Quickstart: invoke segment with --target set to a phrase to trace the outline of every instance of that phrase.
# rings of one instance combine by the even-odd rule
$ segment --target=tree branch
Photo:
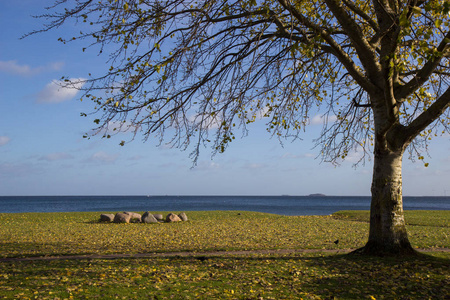
[[[409,82],[404,85],[398,87],[395,91],[395,95],[396,99],[404,99],[413,93],[414,91],[425,83],[435,71],[439,65],[445,53],[450,47],[450,43],[448,42],[450,39],[450,30],[442,40],[439,45],[436,49],[440,55],[438,56],[431,55],[431,57]]]
[[[450,108],[450,88],[448,88],[429,108],[421,113],[415,120],[411,122],[411,124],[405,127],[404,130],[406,133],[407,140],[410,142],[412,140],[423,130],[437,119],[444,113],[446,109]]]
[[[289,11],[290,11],[295,18],[302,24],[308,28],[309,28],[324,38],[327,43],[328,43],[329,47],[324,47],[328,50],[327,52],[335,56],[345,67],[354,80],[360,85],[367,91],[375,91],[376,87],[359,71],[354,62],[346,52],[342,48],[332,37],[329,32],[328,32],[301,14],[295,7],[288,3],[284,0],[278,0],[279,3]]]
[[[362,10],[354,4],[354,3],[347,0],[343,0],[342,2],[350,9],[366,21],[376,33],[379,32],[379,27],[377,23],[368,15]]]
[[[368,75],[368,77],[372,79],[372,82],[377,82],[376,78],[380,78],[381,67],[378,63],[377,55],[375,50],[365,38],[364,34],[359,26],[348,14],[339,1],[335,0],[325,0],[325,2],[338,21],[346,32],[348,36],[351,40],[357,52],[360,59],[361,63],[364,67]]]

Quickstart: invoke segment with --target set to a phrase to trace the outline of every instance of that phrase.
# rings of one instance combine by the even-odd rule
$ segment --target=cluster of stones
[[[128,223],[152,223],[169,222],[173,222],[188,221],[187,215],[183,212],[177,215],[173,213],[170,213],[164,218],[162,214],[153,214],[147,211],[142,215],[138,213],[132,212],[119,212],[115,214],[100,214],[100,222]]]

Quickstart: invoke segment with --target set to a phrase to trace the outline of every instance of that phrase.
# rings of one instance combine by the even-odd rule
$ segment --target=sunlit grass
[[[372,258],[315,252],[284,254],[257,254],[217,256],[211,255],[138,258],[9,261],[0,263],[0,299],[334,299],[444,299],[450,294],[450,252],[432,252],[416,257],[400,258]],[[187,212],[190,222],[155,224],[118,224],[98,222],[100,213],[42,213],[0,214],[0,257],[54,256],[59,255],[133,253],[186,251],[278,249],[352,249],[365,245],[368,229],[368,212],[340,212],[332,216],[310,216],[296,217],[250,212],[227,211]],[[448,233],[450,216],[448,212],[406,212],[409,233],[413,245],[432,250],[436,247],[450,247]],[[339,238],[339,244],[332,243]]]
[[[407,225],[418,226],[445,227],[450,227],[450,210],[409,210],[405,212],[405,220]],[[369,211],[340,211],[333,214],[336,217],[345,220],[353,220],[365,222],[369,222]]]
[[[118,224],[98,222],[100,212],[48,213],[32,213],[0,214],[0,257],[46,256],[55,255],[133,253],[184,251],[248,250],[261,249],[352,249],[363,246],[367,239],[368,229],[367,212],[351,212],[339,213],[334,216],[285,216],[253,212],[223,211],[208,211],[204,212],[188,212],[189,222],[154,224]],[[413,245],[421,248],[450,247],[450,241],[448,234],[450,214],[446,212],[437,212],[436,227],[429,219],[429,212],[407,212],[406,217],[415,221],[407,227]],[[332,242],[339,239],[338,245]]]

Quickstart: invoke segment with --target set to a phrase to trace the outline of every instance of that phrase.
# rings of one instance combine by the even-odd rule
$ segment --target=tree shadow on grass
[[[343,255],[311,258],[299,261],[306,262],[306,267],[317,270],[315,274],[310,274],[305,287],[309,288],[322,298],[367,299],[372,297],[376,299],[382,298],[387,299],[444,299],[450,295],[450,264],[448,259],[438,258],[422,254],[417,257],[397,258],[386,258]]]
[[[61,279],[71,274],[70,280],[77,283],[84,291],[78,296],[89,295],[84,293],[95,293],[98,286],[103,286],[102,291],[106,296],[110,291],[108,287],[114,287],[114,293],[123,296],[131,291],[138,292],[137,296],[149,299],[154,296],[163,299],[171,298],[174,291],[184,291],[186,297],[200,295],[210,299],[298,299],[430,299],[445,299],[450,293],[449,259],[424,255],[402,259],[394,258],[379,258],[343,255],[325,255],[318,253],[295,253],[297,254],[277,255],[260,254],[240,256],[182,256],[141,258],[83,259],[44,261],[19,261],[2,263],[3,271],[10,278],[4,283],[11,286],[25,278],[47,287],[46,292],[53,291],[49,288],[59,284]],[[24,284],[23,291],[35,288]]]
[[[296,254],[284,256],[266,256],[223,258],[213,258],[201,257],[196,259],[207,263],[216,261],[215,265],[224,270],[234,270],[238,273],[243,268],[255,268],[257,274],[264,274],[264,282],[273,289],[277,285],[281,287],[279,293],[287,289],[291,292],[284,297],[288,298],[296,293],[300,298],[307,299],[317,297],[323,299],[447,299],[450,294],[450,259],[421,254],[415,257],[398,258],[392,257],[370,257],[347,255]],[[241,282],[246,280],[241,278]]]

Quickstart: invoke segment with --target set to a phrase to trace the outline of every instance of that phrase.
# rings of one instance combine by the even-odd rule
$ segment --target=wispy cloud
[[[313,125],[323,125],[325,122],[330,123],[335,122],[337,119],[337,117],[333,115],[331,116],[316,115],[310,120],[310,124]]]
[[[221,168],[221,165],[212,161],[199,161],[197,165],[193,168],[190,170],[195,171],[204,171],[217,170]]]
[[[257,170],[266,168],[267,166],[266,164],[254,163],[249,163],[245,164],[242,168],[244,169]]]
[[[9,74],[23,76],[31,76],[50,71],[56,71],[61,70],[64,65],[64,62],[54,62],[44,66],[32,67],[26,64],[20,64],[15,60],[11,60],[7,61],[0,61],[0,72],[4,72]]]
[[[202,115],[201,114],[197,115],[191,115],[187,120],[193,124],[195,124],[203,129],[210,130],[217,129],[219,128],[221,123],[222,123],[222,119],[217,115],[211,116],[213,115],[206,114]]]
[[[284,159],[294,159],[303,158],[303,155],[301,155],[290,153],[286,153],[282,155],[281,158]]]
[[[9,143],[11,139],[7,136],[0,136],[0,146],[3,146]]]
[[[309,158],[314,158],[317,156],[311,153],[297,154],[290,153],[286,153],[281,156],[282,159],[292,159]]]
[[[346,163],[345,162],[353,164],[355,166],[359,164],[364,165],[364,164],[373,160],[373,154],[369,153],[363,153],[365,152],[361,149],[353,149],[355,150],[349,152],[346,157],[342,161],[342,163]]]
[[[68,86],[66,82],[58,80],[54,80],[45,86],[45,88],[37,94],[37,103],[58,103],[70,100],[74,98],[77,94],[79,90],[84,84],[84,78],[74,78],[69,80],[73,83]]]
[[[46,155],[40,157],[39,160],[48,161],[55,161],[71,159],[73,158],[73,156],[67,153],[64,153],[61,152],[57,153],[53,153]]]
[[[128,160],[136,161],[140,160],[145,159],[145,157],[141,155],[135,155],[133,156],[128,158]]]
[[[105,152],[101,151],[94,153],[90,158],[85,161],[88,162],[107,163],[113,163],[118,159],[119,155],[115,154],[109,154]]]

